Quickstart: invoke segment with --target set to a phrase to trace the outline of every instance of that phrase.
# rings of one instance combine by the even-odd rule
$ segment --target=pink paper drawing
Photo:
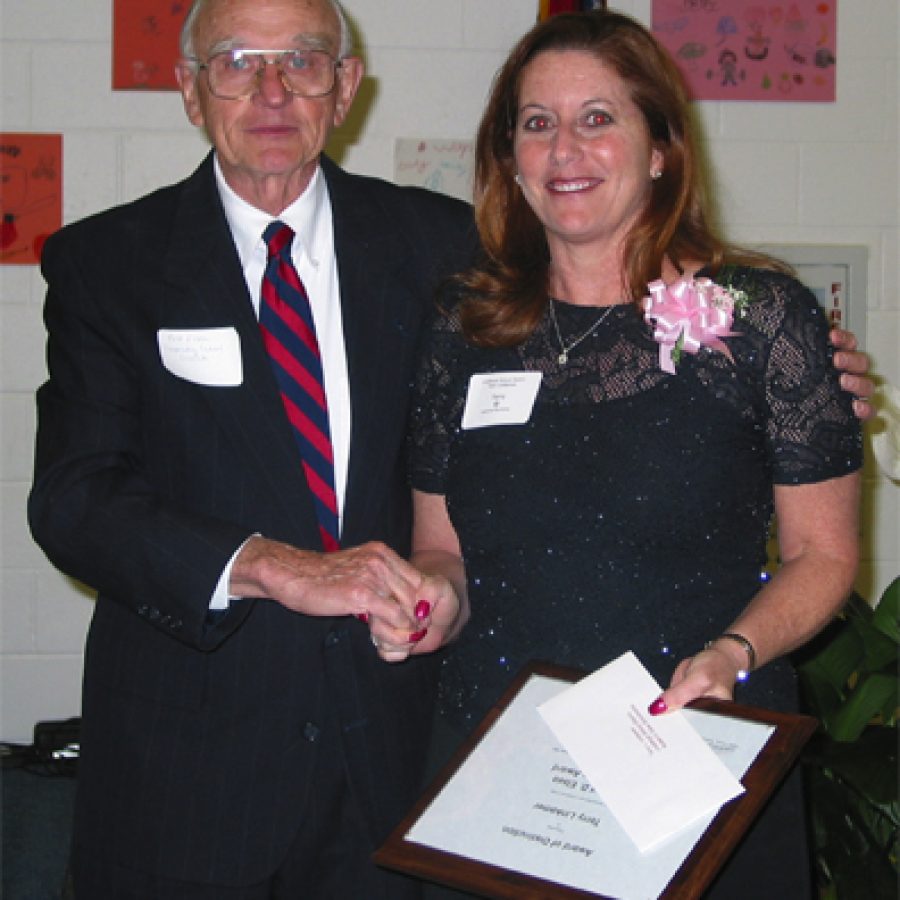
[[[743,100],[789,102],[833,102],[835,98],[836,46],[836,0],[790,0],[783,2],[752,0],[653,0],[652,27],[656,36],[668,49],[684,73],[693,97],[700,100]]]

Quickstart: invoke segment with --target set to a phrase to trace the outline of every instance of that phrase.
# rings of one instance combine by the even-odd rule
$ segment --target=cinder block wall
[[[839,3],[838,102],[826,105],[702,104],[699,108],[711,158],[717,168],[723,219],[732,237],[745,242],[863,244],[869,250],[867,344],[877,374],[900,386],[900,297],[898,219],[898,12],[896,0]],[[111,0],[0,0],[1,128],[6,131],[62,132],[64,139],[64,219],[74,220],[182,177],[201,160],[207,145],[185,120],[177,93],[113,92],[110,87]],[[34,425],[33,392],[44,378],[42,310],[43,283],[35,267],[0,266],[0,689],[0,740],[29,742],[35,721],[78,714],[83,640],[91,611],[90,593],[51,569],[29,537],[23,512],[30,478]],[[350,169],[391,178],[395,137],[471,137],[491,78],[513,40],[534,21],[537,0],[347,0],[347,7],[361,35],[369,73],[357,112],[331,149]],[[900,569],[900,489],[868,467],[863,530],[865,560],[858,584],[873,599]],[[650,0],[622,0],[616,6],[650,23]]]

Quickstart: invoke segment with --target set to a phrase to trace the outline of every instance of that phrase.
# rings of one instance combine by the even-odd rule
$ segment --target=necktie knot
[[[283,222],[277,220],[270,223],[266,228],[263,234],[263,239],[267,246],[269,259],[277,257],[287,248],[289,248],[294,236],[293,230]]]

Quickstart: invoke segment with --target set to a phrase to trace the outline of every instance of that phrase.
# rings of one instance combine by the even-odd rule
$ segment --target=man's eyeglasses
[[[327,95],[334,89],[337,70],[342,63],[323,50],[254,50],[232,49],[214,54],[204,62],[198,61],[198,69],[206,69],[210,93],[222,99],[242,99],[253,95],[258,89],[260,79],[267,65],[275,65],[285,90],[299,97],[315,98]]]

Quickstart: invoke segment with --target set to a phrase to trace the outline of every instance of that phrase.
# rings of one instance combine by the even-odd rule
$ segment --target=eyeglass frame
[[[241,100],[252,96],[260,90],[260,81],[268,65],[276,65],[280,82],[287,93],[302,99],[317,99],[331,95],[337,84],[338,70],[342,68],[345,57],[335,57],[325,50],[318,48],[256,49],[234,47],[221,50],[209,55],[205,61],[193,56],[188,60],[195,65],[198,72],[204,69],[207,73],[207,82],[210,92],[219,99],[228,100]],[[227,54],[236,54],[238,53],[260,58],[263,64],[257,68],[252,87],[247,93],[232,97],[219,94],[213,89],[209,66],[209,62],[215,57]],[[327,91],[317,94],[303,94],[292,89],[285,79],[282,67],[286,56],[296,54],[304,55],[313,53],[321,54],[329,58],[333,75],[331,87]],[[276,60],[270,60],[268,56],[275,56]]]

